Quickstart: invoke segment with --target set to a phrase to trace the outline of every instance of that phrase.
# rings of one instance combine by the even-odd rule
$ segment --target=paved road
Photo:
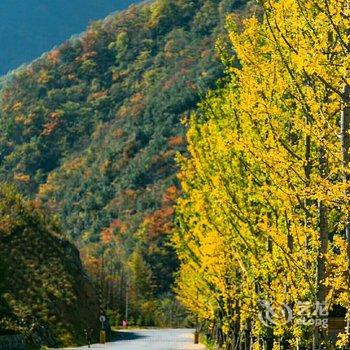
[[[193,344],[193,334],[194,330],[190,329],[146,329],[144,330],[134,330],[120,331],[120,335],[118,341],[108,343],[104,345],[100,344],[93,344],[90,349],[126,350],[200,350],[204,350],[203,346]],[[87,349],[87,346],[78,349]]]

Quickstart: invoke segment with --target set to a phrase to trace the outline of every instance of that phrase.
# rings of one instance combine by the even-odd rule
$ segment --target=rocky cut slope
[[[26,201],[11,187],[0,185],[0,250],[1,266],[0,289],[0,334],[20,333],[24,335],[28,343],[35,346],[47,345],[51,346],[81,343],[84,336],[84,328],[91,327],[95,328],[96,335],[98,328],[99,308],[98,301],[94,288],[83,271],[77,249],[62,237],[54,222],[47,219],[40,210],[35,207],[34,203]]]

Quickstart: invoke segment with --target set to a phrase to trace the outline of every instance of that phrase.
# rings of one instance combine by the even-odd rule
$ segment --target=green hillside
[[[71,244],[66,241],[53,220],[49,220],[32,202],[25,201],[14,189],[1,185],[0,190],[0,247],[1,257],[0,288],[1,292],[0,303],[0,334],[19,333],[24,335],[28,343],[36,346],[45,345],[75,344],[83,341],[84,328],[91,327],[98,329],[99,306],[95,290],[83,271],[77,249]]]
[[[135,6],[103,21],[96,22],[80,37],[69,41],[36,62],[15,72],[3,85],[0,104],[0,181],[14,182],[26,195],[35,198],[60,220],[64,231],[81,249],[86,267],[102,291],[106,305],[117,323],[123,317],[126,295],[129,294],[132,321],[141,324],[159,323],[159,310],[168,308],[173,299],[166,296],[172,291],[173,274],[179,264],[169,243],[169,235],[173,226],[173,204],[180,192],[176,177],[175,154],[185,151],[185,126],[183,122],[202,97],[223,75],[223,68],[217,57],[215,43],[220,36],[225,43],[225,18],[231,11],[242,15],[246,10],[246,1],[212,0],[160,0],[153,3]],[[161,324],[173,324],[183,317],[178,306],[172,304],[179,314],[162,320]]]

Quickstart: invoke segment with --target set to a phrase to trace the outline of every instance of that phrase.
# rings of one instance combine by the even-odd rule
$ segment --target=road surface
[[[93,344],[90,349],[127,350],[204,350],[203,346],[193,344],[193,329],[142,329],[140,330],[128,330],[118,331],[118,336],[119,340],[104,344]],[[87,349],[87,346],[78,348],[79,349]]]

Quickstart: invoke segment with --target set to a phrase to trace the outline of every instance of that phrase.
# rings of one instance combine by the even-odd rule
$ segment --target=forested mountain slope
[[[92,19],[96,20],[103,17],[112,12],[125,9],[130,4],[138,1],[126,0],[52,0],[48,1],[36,0],[2,0],[0,3],[0,75],[5,73],[11,69],[15,69],[21,64],[32,61],[43,53],[53,48],[54,46],[63,42],[73,35],[82,32],[89,24]]]
[[[28,343],[36,346],[47,345],[71,344],[82,342],[85,328],[90,327],[98,328],[99,307],[97,296],[93,286],[83,271],[77,249],[65,239],[53,220],[49,220],[32,202],[25,201],[13,188],[0,185],[0,292],[0,335],[4,333],[20,333],[24,335]]]
[[[185,127],[182,122],[209,88],[223,75],[223,67],[217,58],[215,43],[219,37],[224,37],[225,18],[230,11],[242,14],[247,10],[246,1],[212,0],[160,0],[153,3],[136,6],[103,21],[96,22],[80,37],[67,42],[34,63],[19,70],[5,83],[1,93],[0,112],[0,180],[15,183],[27,196],[35,197],[54,214],[60,218],[64,230],[81,248],[87,268],[103,291],[107,308],[118,311],[118,318],[125,305],[126,292],[131,300],[131,314],[138,323],[153,323],[158,317],[144,320],[161,306],[149,302],[170,291],[177,262],[173,249],[169,247],[169,234],[173,225],[173,204],[179,193],[176,177],[175,154],[185,150],[184,132]],[[167,300],[162,300],[162,307],[169,309]]]

